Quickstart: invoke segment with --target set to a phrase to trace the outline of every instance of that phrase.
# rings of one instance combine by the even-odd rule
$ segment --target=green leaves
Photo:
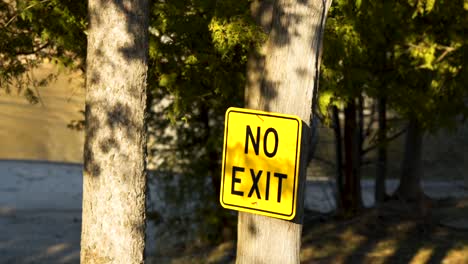
[[[171,73],[169,74],[163,74],[160,76],[159,85],[159,86],[168,88],[173,86],[175,83],[177,76],[177,74],[175,73]]]
[[[207,227],[206,215],[214,215],[213,222],[218,224],[219,214],[212,214],[218,199],[211,195],[215,191],[207,187],[207,176],[213,181],[209,186],[220,186],[216,182],[220,168],[224,115],[227,108],[231,106],[243,106],[246,65],[248,54],[258,46],[265,38],[260,28],[256,26],[250,16],[249,7],[250,2],[245,0],[173,0],[169,1],[155,1],[151,8],[149,55],[149,77],[148,81],[152,104],[158,107],[151,107],[148,124],[154,139],[148,147],[149,153],[154,153],[158,158],[157,170],[175,172],[186,176],[173,194],[181,199],[193,200],[202,197],[204,202],[200,207],[200,214],[187,216],[191,223],[201,220],[200,227],[216,231],[212,226]],[[204,237],[208,234],[202,230]]]
[[[176,0],[168,2],[158,2],[153,5],[150,32],[150,51],[151,75],[158,80],[151,88],[161,90],[163,94],[170,95],[174,101],[169,110],[173,120],[178,120],[193,109],[195,104],[208,104],[212,107],[222,111],[230,105],[241,105],[245,78],[244,75],[248,54],[254,48],[264,39],[262,31],[253,22],[249,13],[249,2],[228,0],[224,1],[205,0],[189,1]]]
[[[435,55],[437,44],[428,40],[425,41],[415,44],[410,43],[409,45],[408,52],[413,66],[418,68],[425,69],[434,70],[434,63],[436,59]]]
[[[2,60],[0,67],[0,89],[5,88],[9,90],[12,85],[16,90],[26,89],[23,94],[31,103],[37,103],[35,90],[40,87],[31,76],[31,70],[41,63],[45,59],[54,62],[64,67],[77,67],[84,68],[84,59],[86,55],[86,37],[84,33],[86,26],[86,5],[84,1],[61,0],[18,0],[16,1],[1,1],[0,6],[0,56]],[[32,87],[28,91],[25,87]]]
[[[419,15],[423,15],[428,14],[434,9],[434,7],[436,0],[409,0],[408,2],[414,9],[414,14],[413,12],[412,18],[414,18]]]
[[[356,8],[359,9],[360,9],[362,1],[363,0],[356,0],[355,3]]]
[[[466,69],[467,40],[464,36],[468,26],[467,13],[462,7],[466,5],[466,0],[445,1],[423,0],[389,1],[354,1],[342,0],[335,2],[327,23],[325,33],[321,88],[323,98],[322,102],[333,102],[329,97],[331,91],[335,100],[344,100],[355,97],[362,93],[376,98],[386,94],[390,106],[404,116],[417,116],[426,129],[436,129],[450,124],[457,117],[467,114],[468,89],[464,88]]]
[[[213,17],[208,27],[211,33],[212,40],[214,46],[223,59],[232,59],[232,52],[239,48],[241,49],[243,53],[247,54],[248,50],[252,45],[253,41],[260,42],[264,40],[265,36],[253,22],[241,16],[236,16],[229,19],[216,17]],[[241,56],[242,61],[238,63],[245,63],[247,56]]]

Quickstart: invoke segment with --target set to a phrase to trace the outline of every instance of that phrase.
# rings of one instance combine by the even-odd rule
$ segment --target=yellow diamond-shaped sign
[[[297,116],[259,111],[239,108],[229,108],[226,113],[225,122],[224,142],[220,201],[223,207],[230,209],[264,215],[289,220],[293,219],[295,215],[299,174],[300,150],[302,130],[302,122]]]

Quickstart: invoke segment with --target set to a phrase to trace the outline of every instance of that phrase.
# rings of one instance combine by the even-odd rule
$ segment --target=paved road
[[[81,221],[82,179],[82,166],[78,164],[33,162],[23,161],[10,161],[0,160],[0,175],[1,179],[0,192],[0,264],[9,263],[20,264],[43,263],[79,263],[79,245]],[[332,210],[334,206],[332,182],[322,179],[315,179],[307,182],[306,208],[325,212]],[[453,182],[424,182],[424,190],[433,197],[462,196],[468,196],[467,190],[462,187],[462,182],[451,181]],[[373,199],[372,195],[373,183],[366,180],[363,184],[363,193],[365,204],[369,206],[373,204]],[[156,243],[154,239],[147,241],[150,255],[155,247]],[[147,232],[149,239],[154,238],[155,226],[149,226]],[[395,189],[397,184],[396,180],[388,183],[389,190]]]
[[[65,263],[79,263],[79,249],[81,226],[82,179],[82,166],[78,164],[22,161],[10,161],[0,160],[0,264]],[[148,248],[155,248],[153,236],[148,235]],[[154,234],[154,226],[148,226],[148,234]]]

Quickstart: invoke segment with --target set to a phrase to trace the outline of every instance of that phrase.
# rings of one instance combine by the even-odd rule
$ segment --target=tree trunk
[[[354,99],[348,102],[344,110],[345,114],[344,139],[345,163],[344,175],[345,179],[344,186],[344,191],[342,199],[344,214],[347,216],[356,215],[362,208],[361,186],[360,179],[360,164],[359,135],[357,124],[356,111],[356,104]]]
[[[423,133],[419,121],[415,118],[410,118],[406,138],[404,151],[404,155],[401,167],[402,171],[399,185],[395,194],[399,198],[408,202],[419,202],[424,196],[424,194],[421,186],[422,164],[422,145]]]
[[[364,98],[362,94],[360,94],[358,98],[358,109],[357,107],[358,113],[358,144],[359,162],[359,166],[360,166],[362,162],[362,158],[361,154],[363,150],[365,136],[364,121]]]
[[[300,176],[304,182],[308,157],[308,146],[310,142],[310,128],[312,117],[312,99],[316,90],[320,62],[321,46],[326,14],[331,3],[331,0],[309,0],[301,1],[285,0],[283,1],[257,1],[252,4],[252,14],[259,24],[263,26],[269,37],[260,54],[255,54],[249,62],[248,67],[248,81],[246,89],[246,104],[248,108],[298,115],[303,121],[303,140],[301,146]],[[296,218],[291,221],[287,221],[243,212],[239,212],[237,255],[237,263],[299,263],[303,212],[304,187],[302,183],[298,191]]]
[[[143,263],[145,244],[146,150],[146,134],[145,119],[148,34],[148,0],[103,1],[99,0],[89,0],[89,10],[90,23],[88,33],[86,116],[86,136],[84,150],[83,208],[81,246],[81,263]]]
[[[341,127],[339,117],[339,111],[336,105],[332,107],[332,112],[333,126],[335,138],[335,148],[336,170],[336,203],[337,211],[342,211],[343,207],[342,201],[343,193],[343,172],[342,143]]]
[[[378,135],[378,150],[377,165],[375,185],[375,200],[378,205],[385,201],[386,197],[386,181],[387,157],[387,153],[386,130],[387,132],[386,123],[386,97],[382,97],[378,99]]]

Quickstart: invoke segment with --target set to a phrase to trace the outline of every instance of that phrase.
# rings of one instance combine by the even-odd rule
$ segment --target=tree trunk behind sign
[[[307,156],[310,139],[310,126],[312,111],[312,101],[316,91],[319,68],[320,53],[325,17],[332,0],[313,0],[295,1],[291,0],[275,1],[255,1],[252,6],[253,16],[268,34],[268,40],[259,54],[255,54],[249,62],[248,69],[248,81],[246,89],[246,104],[247,108],[297,115],[304,121],[302,138],[300,175],[296,217],[292,222],[248,213],[239,212],[237,256],[237,263],[300,263],[299,255],[301,242],[305,173],[308,160]]]
[[[146,100],[146,81],[148,33],[148,0],[113,0],[109,1],[89,0],[89,10],[90,24],[88,34],[86,114],[86,137],[84,151],[83,215],[82,219],[81,263],[144,263],[145,233],[145,201],[146,179],[145,175],[146,141],[144,120]]]

